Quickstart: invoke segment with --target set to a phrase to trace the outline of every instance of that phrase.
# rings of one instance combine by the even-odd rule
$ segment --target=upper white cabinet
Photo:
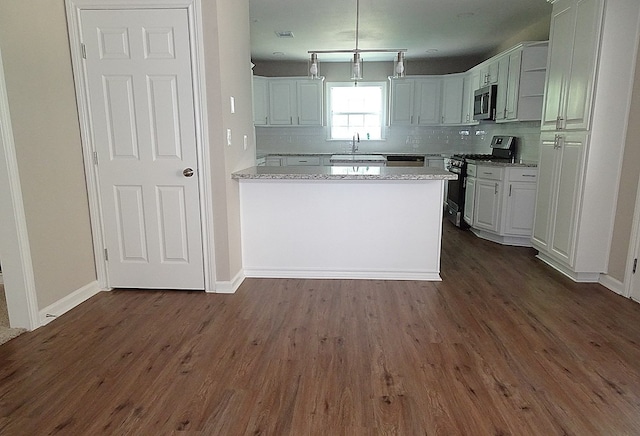
[[[554,3],[551,21],[549,55],[542,124],[542,130],[589,130],[591,109],[603,12],[603,0],[559,0]]]
[[[303,78],[269,78],[254,76],[253,80],[254,118],[254,125],[281,126],[322,126],[323,88],[323,81]]]
[[[472,125],[480,123],[473,118],[474,104],[474,93],[480,86],[480,71],[477,69],[473,69],[464,75],[463,93],[462,112],[462,123]]]
[[[268,87],[267,78],[256,76],[253,79],[253,105],[254,125],[267,125],[268,123],[269,104],[268,99]]]
[[[442,99],[441,120],[441,124],[446,125],[460,125],[463,121],[462,108],[463,104],[464,84],[465,75],[459,74],[445,76],[442,80],[442,88],[443,94]]]
[[[422,78],[417,76],[413,78],[391,79],[390,115],[389,120],[391,125],[438,125],[441,121],[441,85],[442,81],[440,76],[428,77]]]
[[[489,85],[498,84],[500,72],[499,71],[499,59],[495,57],[484,62],[478,66],[478,70],[480,75],[480,87]]]
[[[517,121],[525,121],[540,120],[543,102],[548,48],[548,42],[523,43],[501,56],[498,62],[500,75],[498,83],[496,109],[496,122]]]

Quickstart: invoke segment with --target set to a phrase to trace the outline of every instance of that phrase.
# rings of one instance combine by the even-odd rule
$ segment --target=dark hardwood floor
[[[575,284],[536,260],[532,249],[497,246],[445,224],[441,282],[247,279],[235,295],[123,290],[100,294],[46,326],[0,346],[0,435],[168,434],[174,431],[207,435],[566,435],[640,435],[640,306],[595,284]]]

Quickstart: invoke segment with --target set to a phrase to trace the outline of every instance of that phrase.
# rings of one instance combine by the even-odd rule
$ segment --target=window
[[[378,140],[383,139],[385,83],[360,83],[356,86],[352,83],[327,83],[328,95],[330,139],[347,140],[358,134],[361,140]]]

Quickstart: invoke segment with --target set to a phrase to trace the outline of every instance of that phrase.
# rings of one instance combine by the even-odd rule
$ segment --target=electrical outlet
[[[232,145],[232,132],[230,128],[228,128],[227,131],[227,145],[230,146]]]

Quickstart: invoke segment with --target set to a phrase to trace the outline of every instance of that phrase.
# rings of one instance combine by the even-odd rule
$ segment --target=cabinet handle
[[[265,117],[265,124],[268,124],[268,117]]]
[[[410,118],[410,124],[413,124],[413,115],[411,115]]]
[[[293,120],[291,115],[290,120],[290,124],[293,125]]]
[[[297,123],[299,126],[300,122],[300,118],[298,115],[297,119]]]
[[[498,193],[498,183],[495,183],[495,190],[494,194],[497,195]]]
[[[534,174],[522,174],[522,177],[531,177],[535,178],[537,176]]]
[[[510,183],[509,190],[509,195],[507,196],[511,197],[512,193],[512,186]]]

